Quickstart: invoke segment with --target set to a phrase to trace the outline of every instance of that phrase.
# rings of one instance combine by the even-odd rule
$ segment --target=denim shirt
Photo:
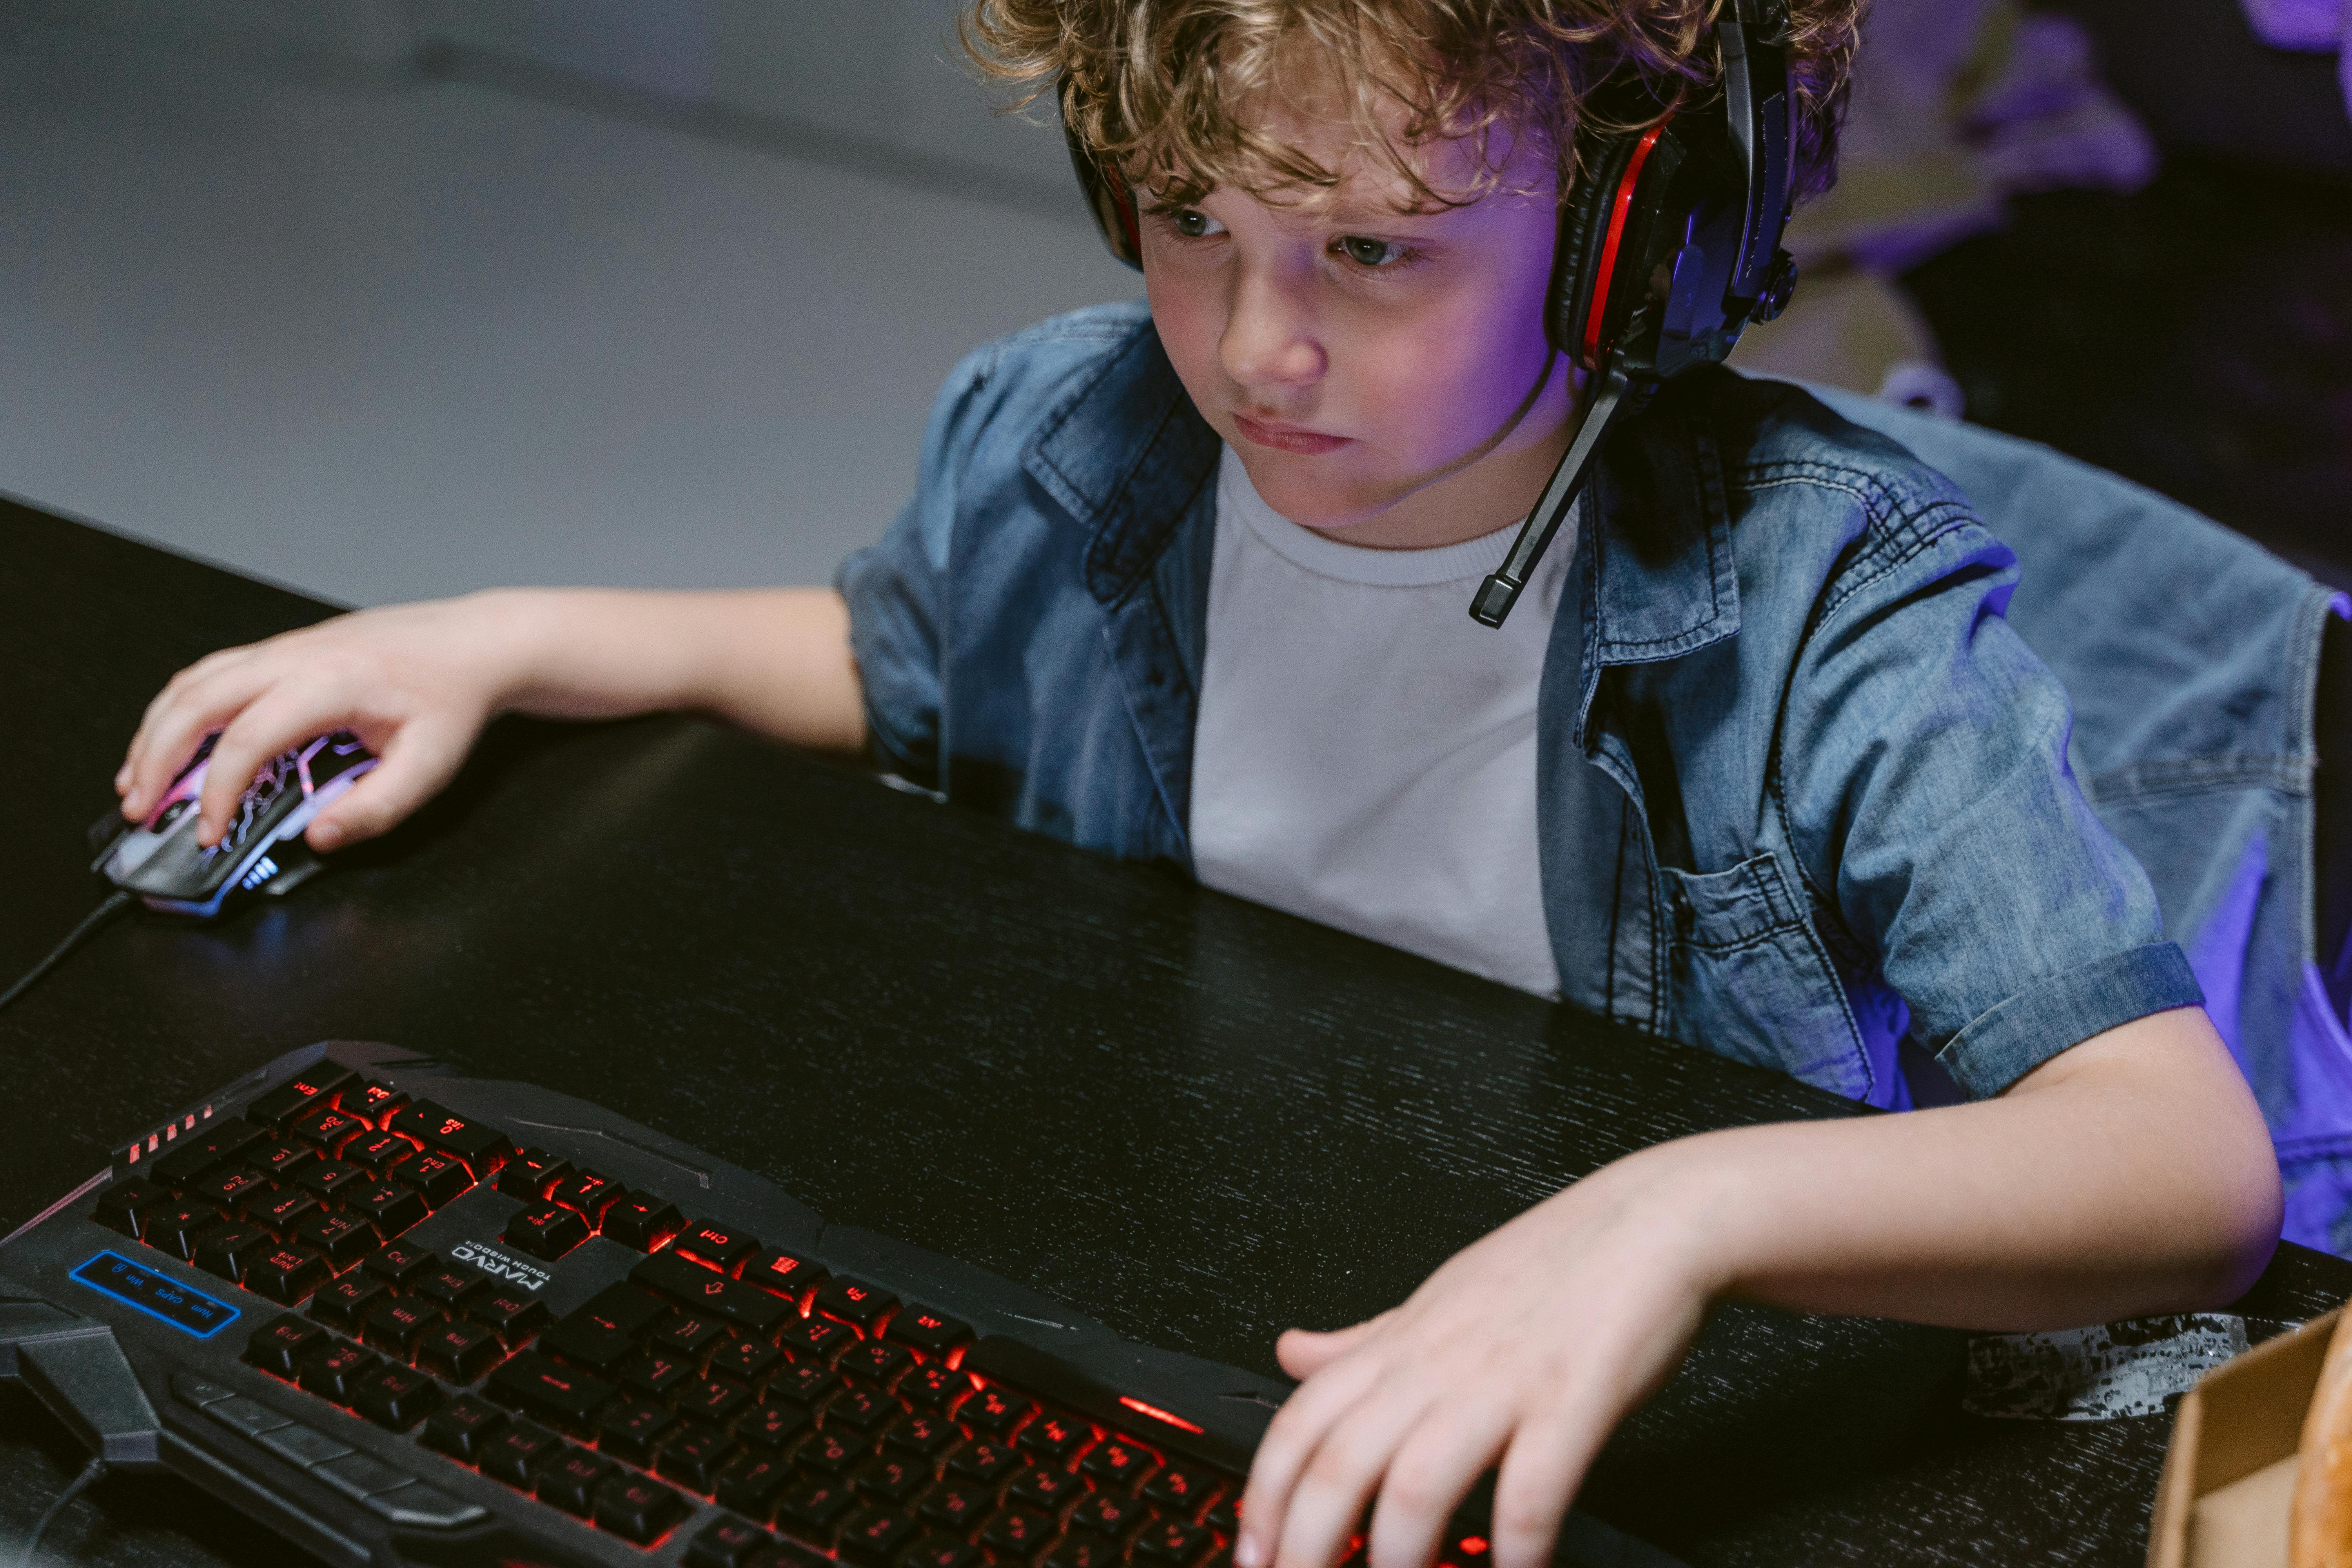
[[[2004,618],[2018,564],[1953,485],[1895,442],[1840,417],[1801,389],[1709,370],[1681,378],[1617,434],[1595,478],[1541,679],[1535,847],[1564,1000],[1584,1009],[1885,1107],[1909,1102],[1896,1046],[1907,1035],[1966,1095],[1989,1097],[2064,1048],[2113,1026],[2203,997],[2144,870],[2095,812],[2070,764],[2067,692]],[[887,765],[913,783],[1104,853],[1190,864],[1187,826],[1221,443],[1189,402],[1140,304],[1098,307],[1048,321],[979,350],[951,374],[929,422],[917,495],[885,538],[841,568],[874,743]]]

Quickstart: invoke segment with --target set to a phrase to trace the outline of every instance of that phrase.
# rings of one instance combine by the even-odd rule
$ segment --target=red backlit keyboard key
[[[606,1211],[625,1194],[625,1189],[611,1179],[591,1170],[577,1170],[552,1184],[547,1200],[577,1212],[593,1227],[601,1223]]]
[[[634,1397],[625,1397],[605,1407],[599,1415],[596,1439],[602,1450],[635,1463],[648,1463],[658,1442],[678,1423],[675,1414],[658,1404]]]
[[[483,1472],[515,1488],[532,1489],[538,1470],[565,1452],[564,1445],[556,1434],[527,1421],[512,1421],[499,1428],[484,1446],[477,1462]]]
[[[320,1108],[294,1120],[289,1130],[292,1137],[320,1148],[330,1158],[336,1157],[344,1144],[369,1130],[357,1119],[332,1108]]]
[[[827,1428],[815,1433],[794,1455],[795,1463],[802,1468],[836,1476],[845,1476],[868,1455],[869,1447],[866,1440],[856,1434]]]
[[[667,1397],[672,1390],[696,1377],[696,1363],[692,1359],[662,1350],[652,1350],[638,1352],[625,1363],[621,1373],[623,1382],[630,1388],[656,1397]]]
[[[844,1522],[839,1542],[844,1554],[866,1563],[887,1563],[912,1539],[916,1529],[911,1520],[894,1510],[870,1509],[859,1511]]]
[[[299,1365],[297,1377],[302,1389],[317,1396],[339,1404],[349,1405],[361,1378],[383,1364],[379,1358],[346,1341],[331,1340],[310,1352]]]
[[[888,1444],[925,1456],[933,1455],[961,1436],[951,1422],[937,1412],[917,1411],[891,1427],[887,1439]]]
[[[613,1460],[602,1460],[583,1448],[569,1448],[539,1468],[539,1499],[583,1519],[595,1511],[595,1492],[614,1472]]]
[[[1070,1529],[1087,1531],[1116,1539],[1144,1521],[1151,1510],[1139,1500],[1105,1490],[1094,1490],[1080,1498],[1067,1518]]]
[[[979,1557],[975,1549],[961,1540],[947,1535],[932,1534],[924,1536],[902,1554],[900,1560],[905,1568],[972,1568]]]
[[[759,1251],[759,1242],[746,1233],[713,1220],[701,1219],[684,1228],[671,1244],[671,1252],[719,1272],[732,1274],[738,1266]]]
[[[774,1539],[748,1521],[721,1515],[698,1531],[684,1561],[688,1568],[751,1568],[756,1555]],[[769,1510],[764,1506],[753,1510],[764,1519]],[[735,1506],[726,1502],[723,1491],[720,1498],[724,1506]]]
[[[835,1369],[845,1376],[886,1387],[912,1363],[912,1357],[904,1347],[880,1341],[866,1341],[854,1345],[843,1352],[835,1362]]]
[[[542,1335],[541,1349],[601,1374],[607,1373],[637,1353],[635,1331],[665,1308],[646,1293],[626,1285],[614,1285],[558,1321]]]
[[[751,1393],[740,1384],[720,1379],[705,1377],[683,1383],[672,1391],[671,1401],[683,1415],[722,1424],[752,1402]]]
[[[845,1276],[837,1276],[826,1281],[816,1292],[813,1309],[845,1321],[865,1332],[871,1333],[880,1320],[897,1305],[896,1299],[874,1285]]]
[[[220,1223],[218,1212],[207,1205],[183,1200],[175,1200],[143,1213],[141,1240],[184,1260],[193,1258],[200,1236]]]
[[[613,1464],[583,1449],[569,1448],[538,1469],[535,1494],[541,1500],[583,1518],[593,1513],[597,1489],[617,1470]]]
[[[464,1163],[452,1155],[428,1149],[394,1165],[390,1172],[392,1181],[416,1190],[431,1206],[439,1207],[474,1185],[474,1178]]]
[[[655,1465],[663,1476],[708,1493],[719,1474],[741,1451],[734,1436],[721,1428],[692,1421],[663,1444]]]
[[[410,1296],[387,1296],[373,1304],[362,1324],[362,1337],[371,1347],[406,1359],[420,1336],[446,1320],[432,1302]]]
[[[778,1507],[779,1523],[820,1542],[825,1539],[825,1528],[849,1508],[854,1497],[846,1479],[828,1477],[814,1478],[786,1491]]]
[[[1024,1507],[1009,1507],[997,1512],[982,1530],[982,1543],[1008,1557],[1024,1561],[1032,1558],[1056,1534],[1056,1526],[1051,1517]]]
[[[1230,1537],[1237,1531],[1239,1510],[1239,1495],[1237,1490],[1230,1489],[1221,1494],[1202,1517],[1201,1521],[1215,1531],[1222,1531]]]
[[[951,1454],[948,1461],[949,1471],[983,1484],[992,1484],[1020,1466],[1020,1460],[1009,1446],[1000,1441],[983,1438],[967,1444]]]
[[[901,1503],[918,1490],[929,1485],[932,1479],[929,1466],[912,1456],[900,1453],[890,1453],[868,1460],[852,1474],[853,1483],[870,1498]]]
[[[410,1244],[394,1241],[386,1244],[369,1256],[363,1267],[367,1273],[395,1284],[404,1284],[422,1272],[439,1267],[440,1260],[431,1252]]]
[[[1171,1564],[1190,1564],[1203,1554],[1213,1540],[1208,1531],[1181,1519],[1162,1516],[1145,1527],[1133,1544],[1138,1563],[1148,1561]]]
[[[488,1289],[488,1279],[477,1269],[466,1266],[444,1263],[420,1272],[409,1281],[408,1288],[411,1292],[437,1305],[446,1311],[454,1314],[459,1312],[473,1297]]]
[[[383,1121],[384,1129],[415,1139],[429,1148],[438,1148],[465,1161],[478,1177],[486,1175],[513,1151],[504,1133],[452,1112],[430,1100],[420,1100],[393,1111]]]
[[[239,1166],[217,1168],[188,1187],[188,1196],[225,1210],[237,1210],[249,1199],[271,1190],[271,1184],[256,1173]]]
[[[1033,1466],[1013,1479],[1007,1491],[1008,1500],[1022,1502],[1052,1512],[1085,1490],[1085,1483],[1068,1471],[1057,1468]]]
[[[625,1194],[604,1212],[602,1222],[604,1236],[643,1252],[651,1252],[665,1245],[685,1226],[683,1215],[673,1204],[650,1194],[632,1193]]]
[[[296,1184],[326,1204],[333,1205],[340,1194],[371,1181],[370,1173],[361,1167],[337,1160],[329,1160],[303,1166],[296,1179]]]
[[[542,1331],[550,1311],[536,1295],[520,1287],[496,1284],[467,1303],[466,1315],[494,1329],[509,1349],[516,1349]]]
[[[142,1180],[116,1180],[102,1194],[91,1217],[99,1224],[135,1240],[142,1239],[142,1212],[165,1209],[174,1201],[172,1194],[157,1184]]]
[[[1120,1560],[1124,1551],[1119,1544],[1091,1534],[1073,1534],[1067,1537],[1048,1554],[1043,1568],[1110,1568]]]
[[[739,1454],[716,1479],[712,1493],[721,1506],[762,1518],[769,1516],[775,1499],[794,1473],[783,1458],[772,1453],[747,1452]]]
[[[175,1189],[184,1189],[186,1184],[263,1136],[260,1129],[241,1119],[225,1118],[199,1125],[164,1144],[153,1165],[142,1168],[147,1179]]]
[[[362,1332],[365,1317],[380,1300],[386,1298],[389,1288],[383,1281],[369,1278],[362,1272],[329,1281],[315,1292],[308,1310],[314,1319],[354,1335]]]
[[[571,1173],[570,1163],[538,1148],[524,1149],[509,1160],[499,1173],[496,1184],[500,1193],[531,1203],[544,1202],[548,1190],[556,1180]]]
[[[669,1251],[649,1257],[632,1267],[630,1279],[691,1305],[698,1311],[711,1314],[738,1328],[763,1338],[797,1315],[790,1304],[769,1292],[712,1272]]]
[[[715,1320],[673,1308],[653,1330],[648,1337],[650,1344],[683,1354],[698,1357],[723,1337],[725,1331]]]
[[[777,1371],[770,1382],[767,1391],[769,1399],[791,1401],[804,1406],[815,1406],[841,1384],[838,1375],[815,1362],[797,1362]]]
[[[587,1223],[575,1212],[554,1205],[545,1204],[516,1212],[502,1233],[505,1241],[536,1257],[551,1261],[562,1258],[591,1235]]]
[[[788,1252],[772,1248],[761,1251],[743,1269],[741,1278],[747,1282],[786,1296],[799,1298],[827,1278],[825,1270],[814,1262]]]
[[[733,1430],[746,1443],[771,1449],[782,1449],[808,1427],[809,1418],[805,1412],[794,1405],[777,1403],[758,1405],[747,1412],[737,1422]]]
[[[651,1544],[688,1514],[687,1504],[673,1491],[649,1479],[623,1472],[609,1479],[598,1489],[593,1521],[599,1527],[641,1545]]]
[[[971,1340],[972,1331],[961,1321],[927,1308],[908,1305],[898,1311],[889,1321],[887,1336],[934,1355],[942,1355],[957,1345]]]
[[[260,1190],[248,1195],[242,1206],[243,1216],[250,1223],[258,1225],[282,1239],[290,1239],[301,1225],[321,1212],[314,1196],[298,1188],[269,1188],[266,1185]]]
[[[968,1377],[935,1363],[916,1368],[901,1381],[895,1391],[903,1398],[921,1408],[942,1410],[957,1396],[971,1392],[971,1385]]]
[[[1085,1422],[1050,1413],[1042,1415],[1019,1432],[1016,1446],[1036,1457],[1060,1463],[1066,1462],[1093,1439],[1092,1430]]]
[[[1145,1498],[1178,1514],[1189,1517],[1197,1512],[1216,1489],[1207,1473],[1179,1466],[1171,1466],[1151,1479],[1142,1490]]]
[[[483,1393],[493,1401],[522,1411],[562,1430],[583,1436],[593,1429],[595,1414],[614,1398],[617,1391],[608,1383],[559,1363],[535,1351],[518,1352],[490,1376]]]
[[[866,1434],[874,1434],[901,1413],[901,1405],[887,1394],[869,1386],[853,1384],[825,1406],[827,1424],[843,1424]]]
[[[299,1302],[329,1279],[331,1273],[322,1257],[304,1247],[280,1244],[262,1251],[247,1263],[241,1281],[250,1290],[288,1306]]]
[[[278,1142],[249,1146],[239,1154],[240,1163],[272,1180],[282,1184],[291,1182],[307,1165],[321,1157],[315,1147],[297,1142]]]
[[[414,1352],[416,1362],[457,1384],[475,1382],[504,1358],[505,1352],[493,1331],[478,1322],[443,1321],[418,1337]]]
[[[1032,1402],[1000,1384],[992,1384],[977,1392],[955,1410],[956,1418],[979,1432],[993,1435],[1003,1434],[1026,1416],[1034,1407]]]
[[[805,1357],[823,1362],[830,1359],[832,1353],[853,1340],[852,1332],[844,1325],[826,1319],[814,1318],[800,1320],[788,1318],[776,1341],[798,1359]]]
[[[313,1212],[298,1226],[291,1239],[296,1243],[321,1253],[338,1271],[364,1258],[378,1243],[372,1226],[355,1216],[339,1214]]]
[[[419,1438],[427,1447],[466,1462],[478,1462],[491,1437],[508,1423],[505,1413],[475,1395],[459,1395],[433,1414]]]
[[[784,1353],[764,1340],[747,1337],[737,1337],[727,1340],[713,1350],[709,1365],[709,1372],[715,1376],[724,1376],[747,1384],[756,1384],[761,1377],[784,1362]]]
[[[1139,1445],[1120,1439],[1114,1439],[1099,1445],[1085,1457],[1081,1468],[1087,1473],[1120,1489],[1129,1490],[1157,1468],[1160,1459],[1154,1452]]]
[[[344,1145],[339,1157],[346,1163],[362,1166],[380,1177],[389,1175],[394,1169],[417,1153],[417,1144],[391,1132],[373,1131],[354,1138]]]
[[[427,1216],[430,1209],[423,1196],[414,1190],[393,1182],[374,1181],[352,1185],[340,1194],[339,1205],[346,1212],[369,1222],[380,1234],[394,1237]]]
[[[343,1089],[337,1096],[340,1108],[381,1126],[383,1118],[409,1101],[406,1095],[388,1085],[375,1080],[364,1080]]]
[[[355,1079],[355,1073],[331,1063],[320,1063],[310,1071],[299,1074],[292,1079],[254,1100],[246,1112],[247,1121],[278,1126],[314,1110],[332,1105],[334,1093]]]
[[[960,1536],[966,1535],[993,1507],[992,1494],[982,1488],[951,1481],[933,1491],[924,1501],[919,1510],[922,1516],[946,1527]]]
[[[301,1359],[328,1338],[324,1330],[291,1313],[284,1313],[255,1331],[249,1340],[244,1359],[249,1363],[283,1377],[294,1377]]]
[[[404,1366],[386,1363],[361,1378],[352,1393],[352,1406],[366,1419],[393,1431],[405,1431],[428,1415],[443,1402],[444,1394],[429,1377]]]
[[[241,1280],[247,1265],[278,1244],[258,1226],[233,1222],[209,1228],[197,1238],[193,1263],[199,1268],[230,1281]]]

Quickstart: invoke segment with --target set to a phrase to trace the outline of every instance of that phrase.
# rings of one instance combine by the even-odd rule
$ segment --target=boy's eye
[[[1221,232],[1223,227],[1198,208],[1181,208],[1171,216],[1171,223],[1176,233],[1184,238],[1202,238]]]
[[[1404,248],[1393,242],[1358,236],[1346,236],[1338,240],[1339,247],[1348,258],[1360,266],[1376,268],[1391,265],[1404,256]]]

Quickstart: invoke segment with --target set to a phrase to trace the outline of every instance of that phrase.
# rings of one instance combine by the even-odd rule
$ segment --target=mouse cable
[[[0,993],[0,1009],[5,1009],[35,984],[62,959],[111,919],[136,900],[136,895],[127,889],[118,889],[103,901],[60,942],[4,993]]]
[[[33,1527],[16,1561],[16,1568],[32,1568],[40,1541],[55,1521],[72,1501],[106,1473],[108,1467],[105,1458],[94,1457],[73,1481],[59,1494]]]

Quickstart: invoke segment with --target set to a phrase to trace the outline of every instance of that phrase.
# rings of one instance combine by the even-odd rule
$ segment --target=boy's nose
[[[1328,361],[1308,315],[1276,278],[1245,274],[1237,279],[1231,310],[1219,346],[1224,371],[1236,383],[1246,387],[1311,384],[1324,374]]]

